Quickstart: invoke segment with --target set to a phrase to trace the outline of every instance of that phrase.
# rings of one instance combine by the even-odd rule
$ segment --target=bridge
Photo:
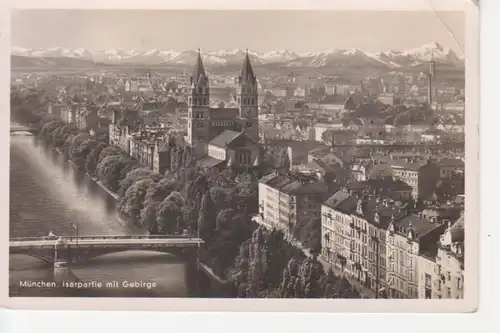
[[[55,264],[59,262],[76,263],[82,263],[92,258],[107,254],[135,250],[169,253],[189,260],[197,257],[198,248],[205,242],[200,238],[194,238],[189,236],[171,235],[145,235],[137,236],[115,235],[97,235],[93,236],[68,237],[64,236],[60,237],[36,237],[14,238],[10,239],[9,244],[10,254],[22,254],[34,257],[50,264]]]
[[[34,135],[38,133],[39,129],[40,128],[33,126],[29,127],[23,126],[15,125],[10,127],[10,133],[23,132],[28,132]]]

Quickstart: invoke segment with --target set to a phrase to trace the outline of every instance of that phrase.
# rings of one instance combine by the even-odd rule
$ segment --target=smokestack
[[[433,55],[432,58],[430,62],[429,63],[428,84],[428,102],[430,107],[432,107],[433,100],[434,96],[434,90],[435,72],[435,68],[436,64]]]

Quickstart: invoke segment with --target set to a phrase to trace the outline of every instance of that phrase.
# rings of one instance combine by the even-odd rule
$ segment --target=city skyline
[[[347,49],[358,48],[368,52],[399,51],[415,48],[434,42],[452,50],[458,55],[463,55],[465,47],[464,26],[464,16],[462,12],[395,12],[329,11],[191,11],[61,10],[24,10],[12,12],[11,23],[11,46],[33,49],[43,49],[56,47],[73,49],[82,48],[91,50],[108,49],[136,49],[142,51],[152,49],[168,49],[179,51],[200,49],[205,52],[222,50],[245,49],[262,53],[284,49],[298,53],[311,53],[334,49]],[[227,28],[238,25],[238,32]],[[299,22],[303,24],[281,24],[284,22]],[[404,28],[404,34],[397,32]],[[203,22],[194,25],[190,22]],[[58,28],[65,25],[64,31]],[[355,33],[363,30],[363,34]]]

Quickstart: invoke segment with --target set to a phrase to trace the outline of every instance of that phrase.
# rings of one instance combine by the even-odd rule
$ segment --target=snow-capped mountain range
[[[322,52],[301,54],[286,50],[282,50],[263,53],[256,52],[249,50],[250,59],[255,66],[276,65],[291,67],[363,67],[368,66],[377,67],[398,68],[412,66],[418,66],[433,59],[437,62],[454,66],[463,66],[463,56],[459,56],[449,48],[445,48],[437,43],[429,43],[413,49],[402,51],[391,51],[372,53],[357,49],[332,49]],[[172,50],[154,49],[143,51],[132,49],[109,49],[92,51],[84,48],[74,49],[55,48],[43,49],[28,49],[17,47],[12,47],[11,54],[15,56],[43,58],[72,58],[91,61],[99,63],[122,64],[133,64],[156,65],[162,64],[181,65],[189,65],[194,63],[198,51],[190,50],[180,52]],[[241,63],[246,51],[239,49],[233,50],[211,51],[202,51],[203,62],[207,66],[221,66]]]

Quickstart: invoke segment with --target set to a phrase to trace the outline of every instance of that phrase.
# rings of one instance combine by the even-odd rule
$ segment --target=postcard
[[[9,38],[5,53],[10,67],[9,222],[3,240],[9,248],[2,287],[8,289],[1,304],[9,308],[149,310],[458,312],[471,311],[477,307],[477,179],[478,74],[477,7],[473,2],[435,2],[443,6],[378,8],[363,6],[301,9],[249,8],[219,10],[215,8],[11,9],[8,22]]]

